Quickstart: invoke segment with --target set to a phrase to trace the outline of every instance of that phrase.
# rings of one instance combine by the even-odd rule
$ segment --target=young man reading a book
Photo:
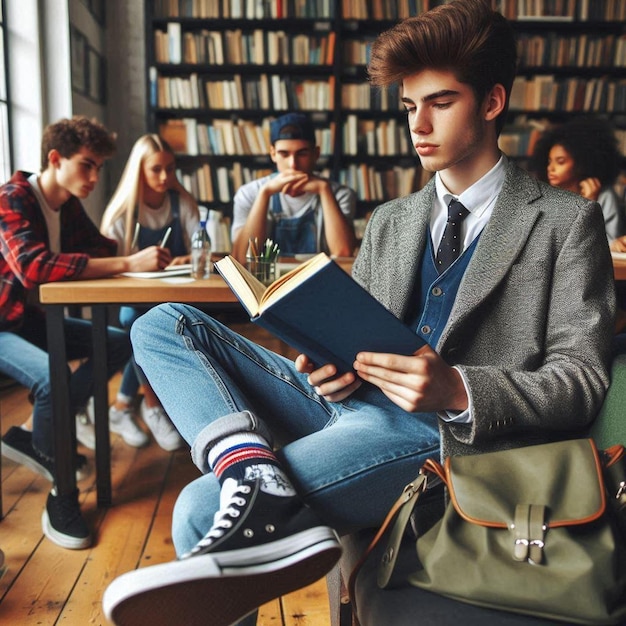
[[[428,457],[474,454],[573,437],[584,431],[599,410],[607,388],[614,304],[611,263],[599,206],[576,195],[541,184],[500,153],[497,141],[505,116],[516,65],[515,40],[509,23],[481,0],[456,0],[398,24],[374,42],[369,72],[374,85],[400,84],[412,140],[423,167],[437,173],[422,191],[380,206],[373,214],[352,273],[357,281],[428,343],[413,355],[366,352],[357,353],[353,371],[336,377],[333,363],[315,369],[304,354],[292,363],[245,340],[190,306],[166,303],[147,314],[132,329],[137,358],[179,430],[192,447],[193,459],[204,474],[184,489],[174,511],[173,536],[180,560],[124,574],[105,593],[105,610],[123,625],[135,611],[151,618],[165,606],[183,616],[206,615],[212,624],[230,624],[270,599],[300,587],[329,568],[339,553],[328,527],[341,533],[378,526],[402,489]]]
[[[355,213],[356,195],[352,189],[315,174],[314,170],[320,155],[320,149],[316,144],[314,127],[308,116],[302,113],[291,113],[280,116],[270,124],[270,157],[277,167],[275,173],[243,185],[236,193],[234,199],[232,232],[233,246],[233,256],[243,263],[246,257],[250,239],[263,242],[269,237],[278,244],[283,255],[306,254],[323,251],[336,256],[350,256],[353,252],[355,243],[352,222]]]
[[[38,288],[43,283],[109,276],[126,271],[155,270],[170,262],[170,252],[153,247],[131,256],[115,257],[116,242],[102,236],[85,211],[80,201],[88,196],[97,184],[103,164],[115,150],[115,137],[103,125],[82,115],[50,124],[45,130],[41,143],[42,170],[38,173],[18,171],[0,189],[0,371],[29,389],[33,403],[32,432],[26,427],[11,426],[2,438],[2,454],[51,480],[54,476],[53,413],[44,311],[38,305]],[[90,530],[81,514],[77,490],[69,494],[60,494],[53,488],[48,497],[42,520],[44,533],[50,540],[63,547],[73,549],[85,548],[91,544]],[[70,401],[76,413],[87,404],[93,388],[92,334],[90,321],[68,317],[65,321],[68,360],[84,360],[70,375]],[[131,348],[127,332],[110,327],[107,334],[108,356],[107,370],[111,376],[130,359]],[[77,475],[84,473],[85,456],[76,455]],[[118,433],[125,424],[110,424]]]

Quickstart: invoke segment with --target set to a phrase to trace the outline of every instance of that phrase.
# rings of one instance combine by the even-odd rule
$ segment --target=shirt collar
[[[435,180],[437,199],[447,207],[452,199],[457,199],[473,214],[479,218],[489,206],[494,202],[500,191],[505,180],[508,158],[502,153],[500,158],[493,168],[477,181],[461,193],[458,197],[451,194],[442,181],[439,172],[436,173]]]

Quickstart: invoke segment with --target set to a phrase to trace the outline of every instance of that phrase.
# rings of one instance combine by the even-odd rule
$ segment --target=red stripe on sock
[[[224,453],[220,458],[212,469],[214,474],[219,478],[228,468],[236,464],[244,462],[251,465],[250,461],[255,460],[262,462],[269,460],[276,463],[277,459],[271,450],[264,448],[250,447],[252,448],[239,449]]]

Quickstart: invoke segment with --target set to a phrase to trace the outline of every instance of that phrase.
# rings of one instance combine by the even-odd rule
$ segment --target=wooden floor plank
[[[329,622],[329,607],[326,583],[325,578],[318,581],[302,589],[282,597],[281,600],[283,611],[284,626],[326,626]]]

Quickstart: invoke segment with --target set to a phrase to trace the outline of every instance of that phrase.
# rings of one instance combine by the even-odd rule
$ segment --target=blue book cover
[[[241,264],[231,257],[225,257],[214,265],[243,305],[252,321],[310,358],[317,367],[330,363],[336,365],[339,373],[351,371],[357,352],[366,351],[410,355],[424,345],[424,341],[373,297],[344,270],[322,252],[278,279],[267,288],[253,277]]]

